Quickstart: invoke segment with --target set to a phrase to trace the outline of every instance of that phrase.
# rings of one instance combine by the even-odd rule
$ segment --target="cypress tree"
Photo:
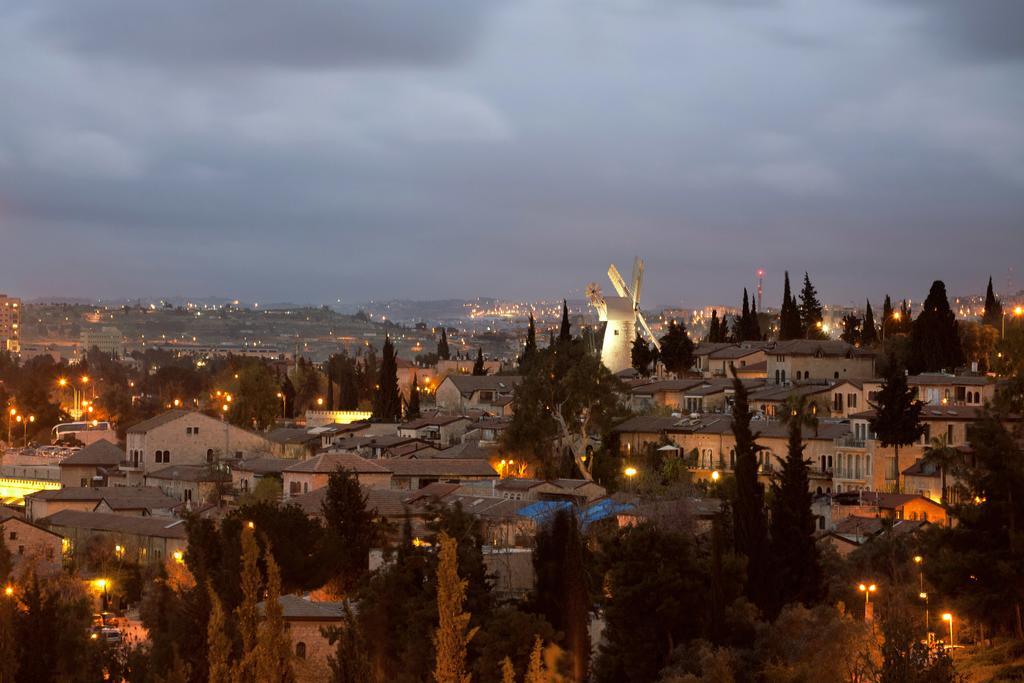
[[[207,631],[207,638],[208,648],[207,657],[209,665],[208,683],[232,683],[231,654],[231,639],[227,629],[227,619],[221,601],[209,583],[208,590],[210,596],[211,608]]]
[[[344,624],[340,627],[327,629],[323,632],[335,646],[334,654],[328,656],[328,664],[331,674],[330,683],[364,683],[373,679],[367,651],[367,645],[364,641],[361,628],[348,603],[343,602]]]
[[[992,278],[990,275],[988,282],[986,293],[985,306],[982,320],[983,324],[992,326],[997,328],[1001,327],[1003,311],[1001,302],[996,297],[994,293]]]
[[[872,346],[878,343],[878,333],[875,325],[873,313],[870,300],[867,300],[861,332],[861,342],[864,347]]]
[[[707,342],[716,343],[720,341],[719,337],[720,333],[720,322],[717,313],[717,309],[713,309],[708,329]]]
[[[756,305],[756,298],[751,300],[751,311],[749,319],[747,332],[748,336],[748,340],[753,341],[761,340],[761,334]]]
[[[255,681],[274,681],[278,683],[291,683],[296,680],[291,664],[291,643],[289,635],[285,631],[285,625],[282,606],[280,602],[281,592],[281,581],[280,570],[268,546],[264,553],[267,576],[263,619],[259,626],[255,662]]]
[[[401,419],[402,407],[402,401],[397,379],[397,365],[396,352],[389,336],[385,338],[373,406],[373,418],[384,421],[397,421]]]
[[[813,411],[808,410],[806,396],[794,396],[789,400],[783,420],[788,429],[788,451],[779,476],[772,481],[771,526],[771,546],[776,582],[777,608],[794,601],[811,606],[821,595],[821,574],[818,551],[815,541],[816,524],[811,508],[813,498],[809,486],[809,461],[804,459],[804,446],[802,432],[805,425],[817,425]]]
[[[410,396],[407,408],[406,419],[415,419],[421,417],[420,398],[417,376],[414,374],[413,380],[410,389]]]
[[[567,306],[567,301],[563,298],[563,309],[560,330],[558,340],[564,343],[570,342],[572,339],[569,320],[569,316]]]
[[[901,301],[900,314],[899,318],[896,322],[898,328],[897,332],[906,334],[912,332],[913,322],[912,311],[910,306],[905,299]]]
[[[931,372],[954,369],[964,363],[964,358],[956,318],[948,303],[945,286],[942,281],[935,281],[923,305],[922,311],[912,325],[910,339],[908,367],[912,373]]]
[[[520,358],[519,365],[522,372],[527,372],[531,364],[536,358],[538,353],[538,349],[536,339],[536,332],[535,321],[532,311],[529,317],[529,324],[526,341],[523,352]]]
[[[800,296],[800,315],[802,336],[819,339],[822,335],[817,325],[823,321],[823,309],[816,292],[809,278],[809,274],[805,272],[804,284]]]
[[[803,335],[799,309],[798,309],[795,298],[792,294],[788,274],[786,270],[782,307],[780,311],[780,324],[779,339],[783,341],[801,338]]]
[[[742,302],[741,315],[734,320],[732,335],[736,342],[747,341],[750,327],[749,323],[750,317],[750,309],[748,293],[746,288],[744,288]]]
[[[437,349],[437,355],[440,360],[451,360],[450,350],[446,332],[446,327],[442,326],[441,336],[438,342]]]
[[[764,504],[764,492],[762,484],[758,480],[757,452],[761,448],[756,442],[757,435],[750,428],[752,416],[749,407],[746,388],[738,378],[734,366],[729,366],[733,376],[734,401],[732,418],[732,429],[735,440],[736,463],[735,468],[735,490],[733,504],[735,551],[747,559],[746,596],[763,611],[770,605],[771,582],[763,578],[770,575],[769,550]]]
[[[890,296],[886,294],[883,305],[882,334],[882,339],[887,338],[891,335],[899,331],[894,318],[894,310]]]
[[[484,359],[482,353],[482,348],[478,346],[478,353],[472,371],[472,375],[477,376],[483,376],[487,374],[484,364]]]
[[[889,356],[888,371],[877,397],[877,403],[871,405],[877,413],[870,421],[870,425],[883,447],[894,447],[895,454],[894,459],[896,467],[889,472],[889,478],[896,479],[899,462],[899,446],[910,445],[917,441],[925,429],[920,422],[920,414],[924,404],[916,399],[915,391],[909,388],[905,372],[894,356]]]
[[[468,581],[459,577],[458,570],[457,541],[442,531],[439,535],[439,547],[436,583],[437,595],[438,626],[433,637],[436,653],[434,680],[438,683],[470,683],[471,677],[467,670],[467,647],[477,629],[467,630],[471,615],[462,609],[466,596]]]
[[[242,646],[242,659],[238,661],[234,667],[234,680],[255,680],[255,659],[254,652],[256,648],[259,618],[257,608],[261,579],[259,567],[259,548],[255,538],[255,531],[244,526],[241,533],[242,567],[240,580],[242,595],[242,600],[235,612]]]
[[[374,516],[365,508],[367,499],[354,474],[346,470],[340,469],[329,475],[325,495],[321,505],[321,512],[325,533],[325,544],[328,548],[332,566],[336,567],[337,574],[335,578],[340,593],[347,593],[353,590],[368,573],[370,548],[375,538]]]

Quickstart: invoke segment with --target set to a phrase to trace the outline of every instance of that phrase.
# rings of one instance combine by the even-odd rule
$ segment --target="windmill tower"
[[[654,336],[640,311],[639,299],[642,282],[644,266],[643,262],[638,256],[634,262],[631,287],[626,282],[613,263],[608,270],[608,276],[618,296],[605,297],[596,283],[589,284],[587,288],[588,298],[599,314],[599,319],[607,323],[605,330],[601,354],[602,363],[614,374],[632,366],[631,348],[636,335],[636,326],[638,321],[656,348],[660,349],[660,344]]]

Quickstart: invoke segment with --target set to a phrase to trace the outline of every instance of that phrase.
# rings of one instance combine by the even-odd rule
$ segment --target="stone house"
[[[217,501],[231,479],[230,474],[224,470],[206,465],[175,465],[145,473],[145,485],[157,487],[167,495],[178,501],[190,504],[199,504]]]
[[[13,511],[3,510],[0,514],[0,533],[12,559],[14,575],[19,576],[30,568],[44,576],[59,572],[61,568],[62,556],[62,537],[58,534],[29,522]]]
[[[62,546],[65,556],[72,554],[95,536],[103,536],[122,549],[125,557],[141,564],[157,564],[172,559],[179,560],[187,547],[187,537],[184,520],[170,517],[138,517],[98,512],[90,512],[74,510],[62,510],[39,521],[64,539]]]
[[[335,648],[331,646],[328,637],[323,634],[326,629],[343,627],[345,619],[345,610],[342,602],[315,602],[296,595],[283,595],[277,600],[282,610],[285,630],[291,642],[292,662],[297,681],[328,680],[330,675],[328,657],[334,655]],[[261,614],[265,611],[266,605],[263,601],[256,605]]]
[[[460,442],[462,437],[472,424],[471,420],[465,416],[445,415],[430,415],[403,423],[398,426],[398,435],[402,437],[419,439],[439,448],[446,448]]]
[[[875,375],[875,356],[872,351],[855,347],[842,341],[820,340],[792,340],[775,342],[765,347],[768,381],[780,384],[796,381],[820,381],[850,379],[872,379]]]
[[[440,382],[435,394],[436,407],[443,412],[462,415],[471,410],[482,410],[489,414],[498,416],[511,414],[511,405],[514,389],[522,380],[522,376],[497,376],[449,375]]]
[[[283,487],[283,470],[295,464],[295,460],[284,458],[275,458],[265,457],[238,461],[230,465],[232,489],[237,493],[247,493],[254,490],[261,480],[265,478],[271,478],[276,480],[278,485]]]
[[[480,481],[497,481],[500,475],[486,460],[458,458],[418,458],[413,456],[405,458],[391,458],[382,463],[391,473],[390,487],[396,489],[414,491],[436,482],[457,483]]]
[[[133,516],[168,515],[172,514],[172,508],[179,502],[164,493],[160,488],[148,487],[68,487],[58,490],[45,490],[36,492],[25,497],[26,513],[29,520],[37,520],[54,514],[62,510],[97,511]]]
[[[66,487],[82,487],[98,485],[105,485],[109,472],[116,471],[125,460],[125,451],[118,446],[106,440],[99,440],[83,448],[62,460],[59,464],[61,483]]]
[[[127,428],[127,466],[141,469],[146,473],[172,465],[194,465],[211,464],[223,459],[237,458],[269,452],[272,445],[265,437],[196,411],[171,410]]]
[[[363,488],[389,488],[392,475],[387,467],[353,453],[324,453],[314,457],[294,463],[282,471],[284,499],[286,499],[325,487],[331,474],[341,469],[353,472]]]

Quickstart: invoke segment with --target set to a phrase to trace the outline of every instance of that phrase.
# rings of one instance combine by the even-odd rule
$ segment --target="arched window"
[[[776,369],[775,374],[775,383],[778,384],[780,383],[780,373],[779,369]]]
[[[300,641],[296,644],[295,651],[296,657],[300,659],[305,659],[306,655],[306,644]]]
[[[304,482],[303,485],[303,493],[308,493],[309,491],[309,487],[308,482]]]
[[[839,373],[837,370],[835,373],[834,371],[834,379],[839,379],[840,374]]]
[[[154,455],[155,459],[154,462],[157,463],[162,463],[162,459],[163,455],[161,450],[156,450]]]
[[[736,453],[734,448],[730,448],[729,465],[730,469],[735,469],[736,457]]]
[[[214,461],[214,452],[212,448],[207,450],[206,458],[207,462],[208,463],[213,463]]]
[[[786,382],[786,373],[784,369],[781,372],[781,382],[784,383]]]

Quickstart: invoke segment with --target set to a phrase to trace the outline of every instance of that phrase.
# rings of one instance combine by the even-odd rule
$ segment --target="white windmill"
[[[607,322],[605,330],[601,354],[601,361],[613,374],[632,366],[631,348],[636,335],[636,325],[638,321],[656,348],[660,350],[660,344],[650,329],[640,310],[639,300],[644,268],[643,260],[638,257],[634,261],[631,287],[629,287],[613,263],[608,270],[608,276],[618,295],[614,297],[604,297],[597,283],[590,283],[587,288],[587,297],[598,312],[600,320]]]

